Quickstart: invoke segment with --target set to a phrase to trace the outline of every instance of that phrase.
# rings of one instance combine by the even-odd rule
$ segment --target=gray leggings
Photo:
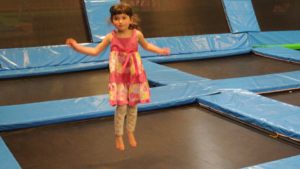
[[[128,132],[134,132],[136,124],[137,118],[137,106],[133,106],[123,105],[121,106],[117,106],[116,109],[115,113],[114,118],[115,135],[120,136],[122,136],[124,131],[124,127],[125,115],[126,117],[126,128]]]

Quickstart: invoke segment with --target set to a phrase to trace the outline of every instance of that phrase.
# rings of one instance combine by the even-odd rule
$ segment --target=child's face
[[[128,15],[124,14],[117,14],[119,15],[114,15],[112,18],[112,22],[115,27],[120,31],[123,31],[128,29],[130,24],[131,24],[132,20]]]

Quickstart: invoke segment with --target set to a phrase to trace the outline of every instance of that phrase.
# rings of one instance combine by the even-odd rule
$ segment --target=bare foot
[[[117,136],[115,137],[116,149],[117,149],[121,151],[124,151],[125,149],[124,142],[123,141],[123,137],[121,136]]]
[[[129,144],[132,146],[130,147],[135,147],[133,148],[137,147],[137,143],[134,135],[133,132],[129,132],[127,133],[128,135]]]

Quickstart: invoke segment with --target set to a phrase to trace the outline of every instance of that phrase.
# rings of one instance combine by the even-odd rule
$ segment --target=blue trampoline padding
[[[171,49],[171,54],[175,55],[184,54],[197,53],[217,51],[224,51],[237,49],[241,49],[250,48],[251,46],[248,40],[248,35],[244,33],[238,34],[231,34],[226,33],[224,34],[214,34],[204,35],[182,36],[172,37],[150,38],[146,40],[158,46],[163,47],[167,47]],[[141,47],[141,54],[143,57],[154,56],[158,55],[145,51]]]
[[[183,83],[199,81],[205,81],[210,79],[200,77],[190,74],[165,66],[155,63],[145,60],[143,60],[144,67],[146,71],[149,82],[150,81],[155,84],[160,85],[166,85],[170,84]]]
[[[250,41],[252,46],[267,45],[275,45],[288,44],[299,43],[300,41],[300,30],[296,30],[294,31],[280,31],[262,32],[249,32],[249,41]]]
[[[169,62],[184,61],[201,59],[214,58],[224,57],[231,56],[235,55],[246,54],[251,52],[251,48],[243,48],[241,49],[237,49],[220,51],[202,52],[197,53],[185,54],[180,54],[176,55],[176,54],[168,56],[162,56],[152,57],[146,58],[147,60],[159,63]]]
[[[211,95],[204,95],[197,97],[200,104],[218,111],[223,114],[231,116],[236,118],[251,125],[258,126],[267,130],[296,140],[300,140],[300,107],[294,106],[274,100],[267,98],[245,90],[233,89],[222,89],[219,93]]]
[[[108,49],[101,54],[101,56],[95,57],[91,57],[83,55],[74,51],[70,48],[64,45],[60,46],[51,46],[27,48],[4,49],[0,49],[0,79],[5,78],[20,77],[25,76],[40,75],[56,73],[60,73],[74,71],[86,70],[107,67],[108,65]],[[93,46],[96,44],[85,44],[88,46]]]
[[[11,152],[10,151],[1,137],[0,138],[0,155],[1,153],[0,160],[0,169],[21,169],[20,165],[18,163],[15,159]]]
[[[273,46],[275,47],[259,48],[255,48],[254,47],[253,52],[259,55],[266,56],[266,57],[270,57],[282,60],[286,60],[286,61],[299,63],[300,61],[300,51],[295,50],[282,47],[278,46]]]
[[[92,41],[95,42],[100,42],[107,33],[111,32],[112,29],[113,31],[113,27],[109,22],[110,15],[109,10],[111,6],[117,3],[119,3],[119,0],[84,0],[88,22],[88,23],[92,37]]]
[[[231,88],[240,88],[254,91],[265,92],[273,90],[280,90],[294,88],[299,88],[300,82],[300,71],[292,72],[278,74],[261,76],[257,77],[251,77],[239,78],[220,80],[208,80],[199,78],[199,81],[194,81],[188,82],[182,77],[182,81],[179,80],[181,77],[177,78],[175,84],[153,88],[151,89],[152,101],[150,104],[141,105],[139,110],[145,110],[156,109],[178,105],[192,103],[194,102],[197,96],[217,93],[220,89]],[[100,96],[95,96],[79,98],[36,103],[7,106],[0,106],[0,130],[7,130],[30,127],[49,124],[98,117],[112,115],[114,110],[108,103],[108,98],[105,94]],[[153,78],[151,72],[148,76],[150,79]],[[154,75],[159,77],[159,74]]]
[[[96,62],[84,63],[80,63],[73,65],[64,65],[48,67],[33,68],[27,69],[20,69],[4,71],[0,71],[0,79],[12,78],[21,77],[31,76],[42,75],[52,74],[69,72],[73,72],[87,70],[99,69],[108,67],[108,61],[105,61],[101,62]]]
[[[255,76],[251,76],[235,78],[224,79],[218,80],[204,81],[199,84],[203,85],[210,86],[216,89],[234,89],[234,88],[247,90],[258,93],[266,93],[285,90],[294,89],[300,88],[300,71],[293,71],[291,72],[279,73],[263,75]]]
[[[300,167],[300,155],[296,155],[298,156],[294,156],[273,161],[260,164],[253,166],[251,166],[243,168],[244,169],[299,169]]]
[[[108,102],[108,95],[101,95],[99,96],[95,96],[78,98],[61,100],[42,102],[25,104],[4,106],[0,106],[0,131],[31,127],[56,123],[86,119],[113,115],[114,107],[111,107]],[[151,89],[151,103],[139,105],[139,110],[142,111],[162,108],[192,103],[196,101],[196,96],[213,93],[213,90],[207,89],[199,89],[197,86],[189,84],[182,84],[180,85],[176,85],[157,87]]]
[[[61,45],[59,46],[46,46],[42,47],[20,48],[4,49],[0,49],[0,61],[1,67],[0,71],[16,70],[47,67],[56,66],[67,65],[71,65],[81,63],[93,62],[100,61],[104,61],[108,59],[108,49],[99,57],[88,57],[73,50],[69,47],[65,45]],[[95,46],[95,44],[82,44],[88,46]]]
[[[66,45],[62,45],[60,46],[50,46],[26,48],[0,49],[0,78],[5,78],[27,76],[48,74],[91,69],[101,67],[107,67],[107,63],[109,56],[109,47],[99,56],[95,57],[85,56],[74,51]],[[237,34],[233,35],[229,34],[217,34],[215,35],[206,35],[163,38],[155,38],[148,40],[162,47],[170,47],[172,51],[172,55],[168,57],[161,57],[156,54],[147,52],[140,48],[141,57],[146,58],[148,57],[153,58],[157,57],[161,60],[168,60],[173,57],[176,59],[186,57],[185,59],[208,56],[212,57],[215,56],[235,54],[241,52],[250,51],[250,44],[246,34]],[[94,46],[98,44],[96,42],[91,44],[82,44],[89,46]],[[178,56],[182,54],[193,54],[191,55],[186,55],[179,57]],[[197,56],[195,53],[201,53]]]
[[[260,31],[260,30],[255,13],[253,8],[252,1],[250,0],[223,0],[223,4],[229,26],[232,33],[248,32],[253,31]]]
[[[53,101],[32,103],[28,104],[24,104],[9,106],[0,106],[0,130],[8,130],[22,128],[30,127],[55,123],[69,121],[73,121],[81,119],[97,117],[107,116],[112,114],[112,107],[108,106],[108,101],[106,95],[100,96],[93,96],[85,98],[81,98],[61,100]]]

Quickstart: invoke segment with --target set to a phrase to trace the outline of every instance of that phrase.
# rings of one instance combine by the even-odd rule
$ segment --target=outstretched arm
[[[100,54],[109,44],[111,40],[111,34],[109,34],[101,41],[103,42],[99,43],[96,47],[91,47],[83,46],[77,43],[77,41],[75,39],[69,38],[66,40],[66,44],[70,46],[72,48],[78,52],[89,55],[94,56],[96,56]]]
[[[137,31],[137,34],[138,40],[140,44],[144,49],[149,51],[152,52],[162,55],[169,55],[170,53],[170,49],[168,48],[162,48],[155,46],[155,45],[148,42],[146,40],[143,35],[140,31]]]

